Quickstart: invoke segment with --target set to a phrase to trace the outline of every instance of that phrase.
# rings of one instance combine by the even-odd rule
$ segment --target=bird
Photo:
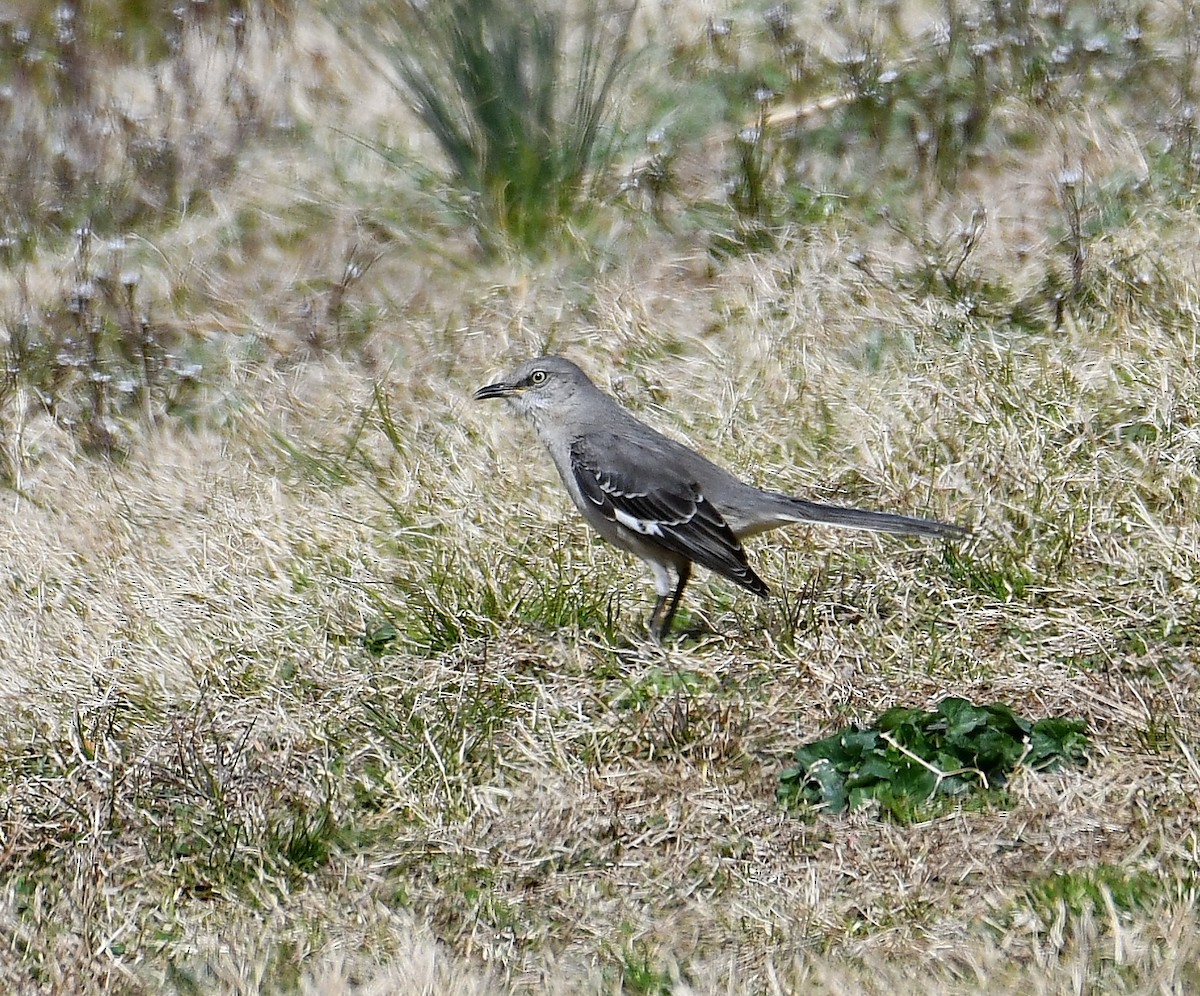
[[[697,564],[764,598],[771,590],[750,565],[742,540],[750,536],[791,523],[812,523],[935,539],[960,539],[970,532],[961,526],[936,520],[818,503],[749,485],[692,449],[644,423],[596,386],[578,365],[559,355],[546,355],[527,360],[502,379],[475,390],[474,400],[505,399],[514,411],[530,421],[553,462],[572,501],[589,525],[609,542],[646,562],[653,574],[657,601],[647,623],[652,638],[666,639],[686,587]]]

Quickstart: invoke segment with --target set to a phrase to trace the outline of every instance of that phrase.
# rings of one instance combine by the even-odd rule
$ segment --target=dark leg
[[[667,601],[668,596],[658,596],[658,598],[647,623],[647,628],[651,635],[657,639],[658,629],[658,617],[664,606]]]
[[[667,600],[667,596],[659,596],[652,611],[650,616],[647,621],[647,629],[650,635],[656,640],[658,639],[658,622],[659,616]]]
[[[666,637],[669,632],[673,618],[681,599],[684,590],[690,578],[691,570],[691,563],[685,562],[679,570],[678,581],[668,607],[660,622],[657,637],[660,640]],[[653,633],[655,619],[666,602],[666,596],[661,596],[651,617],[651,629]]]

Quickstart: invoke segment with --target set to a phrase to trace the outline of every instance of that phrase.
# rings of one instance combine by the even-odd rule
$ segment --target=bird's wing
[[[594,434],[574,440],[570,447],[570,468],[581,493],[605,518],[762,596],[770,590],[749,566],[743,546],[719,511],[706,499],[698,483],[686,474],[683,465],[670,450],[648,448],[616,435]]]

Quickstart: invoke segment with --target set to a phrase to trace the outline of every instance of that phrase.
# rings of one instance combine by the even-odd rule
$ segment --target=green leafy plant
[[[938,797],[953,799],[1002,788],[1019,764],[1041,771],[1084,759],[1087,741],[1083,720],[1055,717],[1029,722],[1003,704],[975,705],[959,697],[946,697],[931,711],[900,707],[885,711],[871,728],[862,729],[852,726],[796,750],[796,765],[782,772],[777,796],[787,805],[806,804],[839,812],[876,802],[884,814],[903,821],[916,818]]]
[[[391,14],[395,40],[384,44],[405,89],[438,142],[459,185],[480,202],[485,240],[498,234],[525,250],[536,248],[578,207],[589,171],[602,156],[600,141],[612,90],[624,63],[635,2],[607,15],[600,5],[586,5],[578,30],[559,9],[502,0],[453,0],[438,4],[411,4]]]

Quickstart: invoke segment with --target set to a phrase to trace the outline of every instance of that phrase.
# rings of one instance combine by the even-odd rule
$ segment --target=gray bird
[[[748,485],[697,453],[643,423],[596,387],[576,364],[557,356],[542,356],[523,363],[506,378],[475,391],[475,400],[502,398],[531,421],[551,457],[572,500],[587,522],[606,540],[644,560],[654,573],[657,601],[648,623],[652,635],[666,637],[695,563],[702,566],[765,598],[770,590],[749,565],[741,539],[789,523],[806,522],[933,538],[958,538],[969,532],[959,526],[927,519],[820,504]]]

